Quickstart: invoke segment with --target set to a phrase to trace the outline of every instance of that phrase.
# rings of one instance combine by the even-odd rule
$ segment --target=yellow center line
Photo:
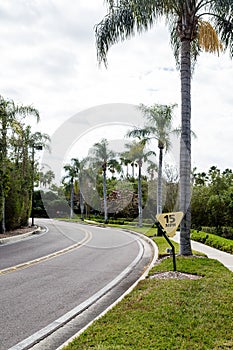
[[[91,240],[92,236],[91,232],[84,229],[80,229],[85,232],[85,236],[81,241],[74,244],[68,247],[63,249],[39,258],[26,262],[10,267],[0,270],[0,275],[4,275],[19,270],[27,268],[39,263],[46,261],[64,254],[73,250],[81,247],[87,243]]]

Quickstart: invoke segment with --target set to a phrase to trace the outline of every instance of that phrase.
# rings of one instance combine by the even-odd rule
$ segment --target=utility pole
[[[32,201],[31,218],[31,226],[34,226],[34,182],[35,178],[34,174],[35,168],[34,170],[35,164],[35,150],[41,150],[43,149],[42,145],[37,145],[33,144],[32,147]]]

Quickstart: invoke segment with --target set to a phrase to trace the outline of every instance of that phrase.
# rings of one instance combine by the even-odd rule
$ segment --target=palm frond
[[[233,14],[231,13],[227,18],[219,17],[215,18],[215,26],[218,31],[223,47],[226,51],[227,48],[229,48],[230,56],[233,57]]]
[[[127,137],[131,137],[141,139],[147,139],[149,135],[150,137],[151,132],[150,128],[146,127],[142,128],[138,128],[136,127],[133,129],[128,131],[126,135]]]
[[[158,18],[162,17],[164,15],[171,14],[174,9],[174,1],[134,0],[107,0],[108,11],[106,16],[95,27],[97,54],[97,58],[99,63],[103,62],[107,67],[107,54],[110,47],[114,44],[120,41],[123,41],[135,35],[136,32],[141,33],[148,30],[154,25]]]

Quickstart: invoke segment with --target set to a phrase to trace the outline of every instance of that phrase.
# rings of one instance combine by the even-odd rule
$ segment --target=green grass
[[[192,230],[191,235],[191,239],[205,244],[212,247],[223,251],[228,253],[233,254],[233,240],[228,239],[212,234],[211,234],[201,231]]]
[[[191,233],[191,239],[205,244],[212,247],[228,253],[233,254],[233,240],[224,238],[216,235],[215,234],[211,234],[201,231],[192,230]],[[107,225],[103,223],[96,222],[96,225],[106,226],[119,228],[122,229],[127,229],[141,233],[147,236],[148,237],[153,238],[157,233],[157,228],[154,228],[148,225],[147,226],[139,227],[137,225],[127,224],[123,225],[115,224],[109,224]],[[75,222],[79,222],[82,221],[78,218],[70,219],[68,218],[64,218],[60,220],[62,220]],[[166,242],[166,246],[165,250],[168,246]]]
[[[176,258],[178,271],[203,276],[197,280],[158,279],[150,278],[141,281],[134,290],[109,312],[98,320],[83,333],[64,349],[71,350],[91,349],[96,350],[153,350],[193,350],[197,349],[206,350],[233,349],[233,314],[232,310],[233,290],[233,273],[218,262],[207,258],[181,257]],[[150,272],[150,277],[158,272],[170,271],[174,268],[170,257],[153,266]],[[155,237],[154,239],[159,248],[160,254],[164,254],[167,244],[163,237]],[[180,246],[175,244],[177,252]]]

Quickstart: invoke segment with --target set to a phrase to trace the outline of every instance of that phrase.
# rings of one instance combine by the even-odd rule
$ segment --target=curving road
[[[122,293],[141,275],[153,256],[152,248],[137,236],[120,230],[47,220],[38,220],[37,224],[47,226],[47,232],[14,243],[0,246],[0,350],[8,349],[19,350],[27,348],[38,340],[62,325],[68,320],[99,299],[111,289],[112,294],[116,288],[116,298],[119,293],[118,286],[125,282],[120,291]],[[69,335],[62,334],[61,344]],[[51,349],[56,347],[44,345]],[[111,297],[111,302],[115,299]]]

